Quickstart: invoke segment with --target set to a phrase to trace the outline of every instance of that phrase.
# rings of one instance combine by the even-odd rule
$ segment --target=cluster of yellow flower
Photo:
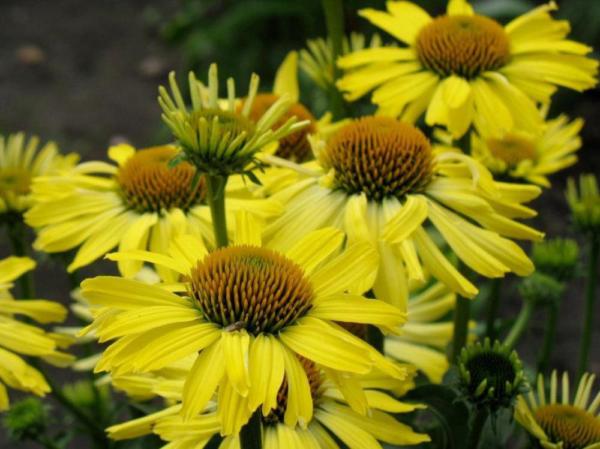
[[[486,343],[457,357],[465,343],[476,338],[475,323],[454,307],[477,295],[476,279],[531,275],[536,267],[515,240],[540,241],[545,234],[518,221],[537,215],[527,204],[549,186],[548,176],[575,163],[583,121],[548,117],[552,95],[560,86],[580,91],[595,87],[598,62],[586,56],[592,49],[567,39],[569,23],[553,19],[554,2],[540,7],[504,25],[476,13],[466,0],[449,0],[446,14],[433,18],[413,2],[389,1],[385,12],[365,8],[359,14],[396,41],[386,46],[378,36],[368,46],[355,35],[336,49],[331,41],[312,41],[306,51],[289,53],[277,72],[273,92],[259,92],[259,78],[253,74],[247,96],[237,97],[232,78],[221,98],[216,65],[210,67],[207,85],[189,74],[189,104],[171,73],[168,89],[159,89],[159,104],[175,142],[141,150],[124,143],[108,149],[109,160],[80,162],[75,154],[62,156],[51,143],[38,152],[35,138],[26,143],[21,133],[0,141],[0,215],[15,238],[24,222],[37,232],[33,249],[47,253],[72,253],[66,270],[71,273],[104,257],[117,262],[118,275],[84,279],[75,309],[90,322],[85,328],[44,332],[18,314],[42,323],[63,320],[67,311],[56,303],[35,299],[15,300],[8,294],[9,283],[34,266],[32,259],[16,256],[0,261],[0,409],[8,409],[7,386],[41,395],[51,391],[44,374],[16,354],[40,358],[63,367],[74,361],[60,350],[79,338],[98,340],[103,350],[82,364],[111,375],[102,379],[135,399],[164,398],[164,408],[107,429],[111,439],[130,439],[153,433],[167,442],[165,448],[202,448],[215,440],[221,449],[381,449],[381,443],[403,446],[427,443],[431,438],[394,416],[421,411],[423,404],[402,399],[419,382],[441,383],[451,364],[459,364],[467,393],[487,407],[512,406],[516,397],[516,418],[545,448],[600,448],[599,395],[589,404],[594,377],[584,375],[572,405],[565,376],[562,402],[557,402],[556,374],[547,399],[541,378],[537,396],[522,396],[523,370],[508,349]],[[300,100],[298,66],[322,88],[342,92],[349,103],[371,93],[376,113],[358,118],[325,115],[319,120]],[[451,357],[445,351],[454,337]],[[594,208],[600,202],[596,187]]]

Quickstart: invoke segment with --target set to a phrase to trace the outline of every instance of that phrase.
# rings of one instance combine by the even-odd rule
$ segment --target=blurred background
[[[263,89],[270,87],[275,70],[289,50],[303,48],[307,38],[322,37],[326,32],[320,1],[254,0],[57,0],[1,0],[0,5],[0,133],[23,131],[37,134],[44,140],[56,140],[64,152],[78,151],[84,160],[103,159],[110,141],[126,139],[138,147],[164,143],[169,135],[162,126],[156,98],[158,85],[164,82],[170,69],[182,74],[191,69],[203,80],[209,63],[218,61],[221,77],[234,76],[244,91],[250,72],[260,74]],[[586,119],[579,165],[553,178],[553,189],[546,192],[534,205],[540,212],[536,225],[550,236],[571,235],[563,192],[566,178],[584,171],[600,174],[600,89],[582,95],[563,91],[557,97],[553,108]],[[583,282],[576,281],[562,305],[557,343],[552,363],[558,369],[574,369],[580,331]],[[572,38],[600,49],[600,0],[562,0],[558,16],[572,21]],[[472,2],[477,10],[503,22],[543,2],[532,0],[482,0]],[[385,8],[384,0],[346,0],[346,32],[357,31],[371,34],[374,30],[355,13],[362,7]],[[57,267],[54,273],[51,268],[37,274],[38,290],[46,296],[68,302],[57,295],[69,285]],[[536,316],[520,350],[524,358],[533,360],[542,337],[545,316]],[[317,90],[303,79],[303,101],[319,110],[324,103]],[[503,315],[514,315],[520,307],[520,299],[507,289],[504,293]],[[444,11],[446,0],[424,0],[417,2],[433,13]],[[600,371],[600,332],[596,331],[593,357],[594,371]],[[6,245],[0,244],[0,258],[7,255]]]

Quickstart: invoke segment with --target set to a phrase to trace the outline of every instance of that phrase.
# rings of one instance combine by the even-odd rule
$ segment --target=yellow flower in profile
[[[178,234],[193,234],[212,242],[213,234],[209,208],[205,201],[205,184],[202,177],[195,184],[196,169],[185,161],[172,168],[168,163],[179,153],[175,147],[167,145],[138,150],[129,145],[121,144],[109,148],[108,155],[117,165],[97,161],[85,162],[56,174],[36,178],[33,188],[37,204],[26,214],[26,222],[39,232],[33,248],[51,253],[78,248],[74,259],[67,269],[71,272],[89,264],[117,247],[121,250],[146,249],[160,253],[166,252],[172,236]],[[280,213],[280,206],[273,201],[228,198],[228,206],[231,212],[247,207],[255,214],[263,219]],[[127,261],[118,264],[122,275],[132,277],[141,269],[141,262]],[[159,267],[162,276],[169,276],[169,271]]]
[[[585,374],[581,379],[574,395],[570,395],[569,377],[567,373],[563,374],[560,386],[556,371],[551,375],[549,396],[545,390],[544,379],[540,374],[537,385],[537,395],[531,391],[526,398],[520,395],[515,411],[515,418],[539,443],[544,449],[600,449],[600,415],[598,411],[600,407],[600,392],[593,398],[592,391],[596,376],[591,374]],[[558,397],[560,388],[562,388],[562,395]]]
[[[536,184],[545,187],[550,187],[548,176],[573,165],[577,162],[576,153],[582,144],[579,134],[584,124],[583,119],[577,119],[570,122],[564,114],[554,119],[549,120],[542,126],[528,130],[512,129],[499,134],[491,133],[484,127],[472,135],[471,155],[485,165],[494,174]]]
[[[360,294],[369,288],[373,278],[374,252],[362,244],[353,245],[340,253],[344,237],[340,231],[330,228],[311,233],[298,240],[284,252],[273,246],[262,247],[259,227],[248,213],[237,215],[236,233],[233,245],[208,252],[201,240],[189,235],[177,236],[167,255],[136,250],[108,255],[111,260],[136,260],[163,265],[183,276],[183,283],[148,285],[134,280],[116,277],[98,277],[82,282],[82,293],[91,303],[101,308],[90,328],[96,332],[100,341],[114,340],[96,367],[97,371],[110,370],[118,374],[147,372],[160,369],[190,355],[197,355],[183,389],[183,415],[190,419],[204,408],[218,389],[219,406],[232,413],[225,427],[236,433],[260,405],[266,416],[277,406],[277,394],[285,377],[291,390],[296,392],[290,400],[284,419],[288,425],[310,422],[312,414],[312,400],[307,389],[307,379],[296,354],[327,369],[365,375],[376,367],[394,376],[405,377],[406,370],[393,364],[364,342],[339,326],[335,322],[355,322],[380,326],[384,330],[395,330],[404,320],[404,314],[388,304],[363,298]],[[227,396],[234,393],[246,399],[246,407],[230,411]]]
[[[314,149],[317,154],[318,164],[312,176],[272,196],[286,206],[285,212],[265,228],[265,240],[276,247],[286,248],[310,231],[331,225],[343,230],[351,241],[368,242],[378,253],[373,267],[378,273],[373,289],[376,297],[406,310],[409,281],[425,283],[425,272],[443,282],[452,290],[472,298],[478,291],[449,261],[438,247],[437,236],[426,222],[430,222],[454,252],[469,267],[485,277],[501,277],[510,272],[528,276],[533,270],[533,265],[519,246],[509,238],[540,240],[542,234],[516,221],[514,217],[532,216],[536,213],[520,204],[538,196],[541,190],[536,186],[497,183],[483,166],[468,156],[456,151],[437,151],[418,128],[392,118],[371,116],[359,119],[343,127],[326,142],[314,139]]]
[[[444,375],[449,367],[446,349],[453,337],[454,326],[450,314],[454,309],[456,301],[456,295],[444,284],[437,282],[424,289],[419,290],[409,297],[408,304],[407,321],[402,328],[402,333],[398,335],[390,335],[386,337],[384,346],[386,355],[400,361],[409,363],[423,372],[431,382],[441,383]]]
[[[331,89],[335,84],[335,63],[333,53],[333,46],[330,39],[316,38],[318,39],[309,39],[306,43],[307,48],[300,51],[300,68],[309,78],[323,90]],[[342,49],[341,54],[345,55],[368,48],[378,48],[382,45],[380,36],[377,33],[372,36],[368,43],[365,35],[353,32],[348,36],[344,36],[342,43]]]
[[[449,0],[446,15],[433,18],[418,5],[405,1],[387,1],[387,12],[370,9],[361,10],[360,15],[401,42],[405,46],[361,50],[339,59],[339,66],[349,71],[338,83],[338,87],[346,92],[348,100],[355,100],[373,90],[372,100],[382,113],[413,122],[424,114],[426,123],[431,126],[443,125],[456,137],[462,136],[473,123],[478,128],[484,125],[494,133],[506,131],[516,126],[525,129],[540,125],[540,117],[535,106],[535,102],[548,103],[557,86],[583,91],[596,85],[598,62],[585,56],[593,50],[588,46],[566,39],[571,27],[568,22],[554,20],[549,13],[558,7],[551,2],[513,20],[504,27],[493,19],[476,14],[466,0]]]
[[[212,176],[228,176],[235,173],[247,173],[256,162],[255,155],[262,147],[291,135],[308,125],[307,121],[298,122],[297,118],[293,116],[284,121],[280,121],[293,102],[286,94],[263,108],[251,120],[250,115],[259,86],[259,76],[252,74],[248,94],[241,109],[238,110],[235,91],[235,81],[230,77],[227,82],[227,100],[224,104],[219,99],[219,83],[216,64],[211,64],[209,71],[208,84],[207,88],[195,78],[193,73],[189,74],[188,84],[191,100],[191,107],[186,106],[173,72],[169,75],[169,84],[171,95],[162,85],[159,89],[159,103],[163,111],[162,119],[172,132],[183,152],[182,156],[205,174]]]
[[[408,426],[397,421],[391,414],[409,413],[423,407],[402,402],[392,397],[390,389],[404,393],[412,387],[412,377],[400,382],[383,376],[379,379],[373,377],[357,378],[353,389],[369,408],[369,413],[365,416],[355,411],[328,372],[320,369],[313,363],[304,360],[300,363],[308,378],[307,388],[313,400],[314,407],[313,418],[303,426],[289,426],[285,424],[285,414],[295,393],[285,382],[280,389],[276,407],[261,419],[263,449],[339,449],[340,445],[332,435],[348,447],[354,449],[381,449],[380,442],[404,446],[419,444],[430,441],[428,435],[416,433]],[[221,417],[212,404],[188,420],[183,419],[180,415],[181,404],[170,407],[144,417],[110,427],[108,431],[110,437],[117,440],[136,438],[153,432],[169,443],[166,447],[196,448],[205,446],[210,439],[219,433],[227,435],[223,430]],[[228,435],[221,442],[219,449],[240,448],[239,435]],[[245,407],[247,400],[240,396],[229,402],[227,409],[231,414]],[[181,386],[171,385],[171,398],[181,397]]]
[[[39,149],[39,140],[36,136],[26,139],[24,132],[5,136],[0,135],[0,214],[12,212],[22,213],[31,207],[33,203],[31,192],[31,181],[37,176],[49,174],[55,171],[73,166],[77,162],[78,156],[73,153],[64,156],[59,153],[56,144],[49,142]]]
[[[9,399],[6,387],[8,387],[42,396],[51,391],[42,373],[28,364],[22,356],[27,357],[39,358],[58,366],[64,366],[72,362],[72,357],[58,350],[66,344],[66,339],[54,334],[47,333],[37,326],[20,321],[16,316],[22,316],[40,323],[58,322],[64,320],[67,313],[66,309],[58,303],[45,300],[14,300],[9,291],[12,286],[12,281],[35,267],[35,261],[25,257],[10,257],[0,261],[0,411],[8,409],[9,405]]]

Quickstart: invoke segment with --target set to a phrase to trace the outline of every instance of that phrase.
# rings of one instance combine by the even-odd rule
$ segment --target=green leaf
[[[419,412],[415,427],[420,431],[428,433],[433,441],[424,447],[440,449],[463,449],[466,445],[466,441],[469,430],[469,413],[465,404],[460,400],[457,391],[451,388],[443,385],[428,384],[416,388],[404,396],[406,400],[422,403],[428,406],[426,410]]]

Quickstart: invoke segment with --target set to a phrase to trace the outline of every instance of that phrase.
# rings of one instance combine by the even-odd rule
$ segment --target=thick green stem
[[[467,443],[466,449],[477,449],[479,445],[483,429],[487,421],[489,415],[486,409],[477,409],[471,423],[470,431]]]
[[[598,277],[598,265],[600,254],[600,236],[594,234],[591,236],[590,253],[588,265],[587,283],[586,288],[584,321],[584,326],[583,335],[581,340],[580,347],[578,370],[578,379],[587,371],[589,362],[589,355],[591,347],[593,326],[594,324],[594,308],[596,297],[596,288]]]
[[[215,243],[217,247],[224,247],[228,246],[228,238],[226,218],[225,195],[225,190],[227,182],[227,176],[220,176],[206,175],[207,189],[207,200],[210,208],[215,238]]]
[[[20,216],[9,222],[7,228],[13,256],[22,257],[27,256],[26,227]],[[29,271],[21,276],[17,281],[20,291],[19,298],[26,299],[30,299],[34,297],[33,272]]]
[[[241,449],[262,449],[261,421],[261,409],[259,408],[252,416],[247,424],[241,429],[240,434],[240,443]]]
[[[345,114],[345,104],[341,92],[335,87],[335,82],[339,77],[340,71],[336,63],[338,57],[342,55],[343,49],[344,23],[344,17],[343,0],[322,0],[322,4],[325,16],[328,36],[332,46],[334,67],[334,83],[330,88],[329,96],[330,98],[330,106],[334,119],[341,119]]]
[[[520,339],[528,324],[532,315],[534,308],[534,302],[529,300],[530,301],[525,301],[519,314],[509,333],[504,342],[509,348],[514,348]]]
[[[490,292],[488,298],[486,322],[486,337],[490,338],[493,341],[496,337],[496,321],[499,309],[500,301],[502,280],[499,278],[491,280],[491,285]]]
[[[538,364],[537,369],[538,373],[543,373],[548,368],[551,355],[553,351],[556,338],[556,333],[558,313],[558,304],[551,304],[548,308],[548,318],[545,330],[544,341],[541,354],[538,360]]]
[[[378,327],[372,325],[368,325],[366,339],[369,344],[380,353],[384,353],[384,335]]]
[[[462,349],[466,344],[468,335],[468,328],[470,317],[470,300],[457,295],[456,305],[454,312],[454,331],[449,360],[451,362],[455,362],[459,356]]]

